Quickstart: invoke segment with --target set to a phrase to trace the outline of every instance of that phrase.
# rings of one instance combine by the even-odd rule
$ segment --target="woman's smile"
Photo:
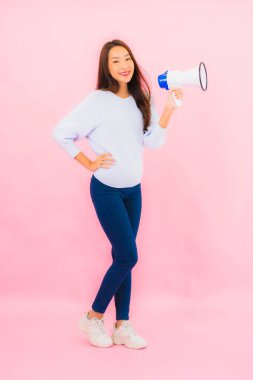
[[[130,71],[127,71],[119,73],[121,75],[126,77],[127,76],[130,74]]]

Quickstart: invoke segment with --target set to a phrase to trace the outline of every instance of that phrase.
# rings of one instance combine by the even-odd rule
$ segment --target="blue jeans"
[[[112,263],[105,274],[92,306],[93,310],[100,313],[104,313],[113,296],[116,310],[116,320],[129,320],[129,311],[131,291],[131,271],[138,260],[138,253],[136,243],[136,238],[140,220],[142,204],[141,183],[131,187],[117,188],[103,184],[93,174],[90,183],[90,192],[93,204],[100,223],[111,244]]]

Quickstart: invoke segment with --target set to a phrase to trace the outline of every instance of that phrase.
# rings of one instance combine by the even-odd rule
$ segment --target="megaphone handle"
[[[172,90],[172,95],[173,99],[175,102],[177,106],[181,106],[183,103],[184,102],[180,99],[177,99],[173,91]]]

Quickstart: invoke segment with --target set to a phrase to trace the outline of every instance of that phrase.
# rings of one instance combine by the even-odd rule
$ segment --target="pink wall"
[[[173,114],[169,127],[166,144],[158,150],[145,150],[142,218],[138,236],[139,262],[135,269],[135,297],[146,297],[152,294],[174,295],[190,297],[207,296],[228,291],[252,291],[253,213],[252,141],[252,72],[253,62],[252,39],[252,1],[137,1],[128,1],[125,8],[116,1],[12,1],[1,1],[0,11],[1,39],[1,152],[1,244],[0,287],[2,295],[25,294],[92,300],[101,278],[111,261],[109,243],[97,220],[89,192],[89,183],[91,174],[56,145],[51,136],[52,130],[61,117],[95,86],[99,51],[106,41],[116,38],[126,41],[132,49],[138,61],[147,74],[160,114],[166,99],[166,92],[157,85],[157,75],[169,68],[182,70],[190,68],[204,60],[208,73],[208,89],[205,93],[196,88],[184,88],[184,105]],[[90,158],[95,157],[85,140],[78,143]]]

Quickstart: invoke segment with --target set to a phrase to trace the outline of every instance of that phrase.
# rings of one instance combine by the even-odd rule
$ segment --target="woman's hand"
[[[174,93],[175,97],[178,99],[183,100],[183,93],[181,89],[179,88],[173,88],[168,91],[168,99],[166,105],[169,108],[176,109],[178,107],[173,98],[172,93]]]
[[[115,165],[116,160],[113,158],[111,153],[104,153],[100,155],[99,155],[96,160],[92,161],[90,161],[89,168],[89,170],[94,171],[95,171],[98,169],[103,168],[107,169],[111,167],[113,165]]]

